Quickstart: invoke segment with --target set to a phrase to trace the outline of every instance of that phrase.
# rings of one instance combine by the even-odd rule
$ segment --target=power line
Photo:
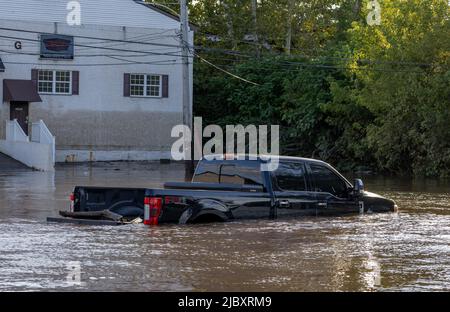
[[[356,60],[362,63],[375,64],[393,64],[404,65],[419,66],[430,67],[434,64],[421,62],[403,61],[375,60],[365,59]],[[355,59],[349,57],[345,57],[329,56],[318,54],[314,55],[304,54],[296,54],[293,56],[298,56],[302,57],[312,58],[340,60],[354,61]],[[195,46],[194,48],[197,50],[202,50],[219,51],[222,49],[217,48],[201,47]],[[204,35],[211,36],[216,36],[220,37],[219,35],[203,32],[199,30],[196,30],[196,33],[200,33]],[[238,43],[255,44],[250,42],[239,40],[233,40]],[[230,54],[234,52],[236,55],[241,54],[240,52],[232,50],[223,50],[226,51],[230,51]],[[290,49],[296,51],[300,51],[309,50],[306,48],[299,49],[294,48]],[[269,53],[269,55],[282,56],[285,54],[279,53]],[[318,49],[308,49],[316,52],[321,51]],[[254,55],[246,55],[250,57],[254,57]],[[232,39],[227,39],[228,42]]]
[[[116,39],[85,36],[77,36],[72,37],[87,39],[102,40],[108,42],[114,42],[122,44],[128,44],[147,45],[168,47],[181,48],[180,46],[176,45],[165,44],[149,42],[143,42],[137,41]],[[169,53],[159,53],[151,51],[127,50],[117,48],[102,46],[95,46],[84,44],[78,44],[74,43],[74,46],[81,47],[88,49],[95,49],[108,50],[122,52],[130,52],[143,54],[164,55],[182,57],[182,55],[176,55]],[[371,64],[389,64],[407,66],[416,66],[431,67],[434,65],[429,63],[424,63],[404,61],[373,60],[366,59],[358,59],[357,62]],[[197,46],[189,44],[189,47],[194,50],[220,53],[251,58],[255,56],[246,54],[237,51],[217,48]],[[351,58],[317,55],[316,58],[321,58],[348,61],[356,61]],[[39,34],[42,32],[20,29],[16,29],[0,27],[0,30],[21,32],[28,33],[35,33]],[[10,36],[0,36],[0,38],[23,40],[40,43],[40,40]],[[305,57],[312,58],[308,55],[303,55]],[[177,36],[170,36],[175,38]],[[302,55],[295,55],[301,57]],[[188,56],[192,58],[194,56]]]
[[[103,47],[113,47],[122,46],[127,44],[129,44],[125,42],[116,43],[116,42],[108,44],[108,41],[103,40],[102,42],[96,41],[98,42],[83,42],[83,44],[91,44],[98,45],[102,44]],[[129,39],[136,40],[154,40],[158,38],[171,38],[175,39],[179,36],[174,35],[172,36],[167,35],[149,38],[148,35],[142,35],[134,37],[133,37]],[[159,50],[164,50],[168,48],[169,47],[161,47],[160,49],[156,48],[152,49],[152,51]],[[78,48],[78,51],[84,51],[89,49],[90,48],[86,48],[80,47],[82,48]],[[152,42],[149,42],[144,41],[142,42],[150,43]]]
[[[286,67],[307,67],[325,69],[359,70],[385,72],[397,72],[420,73],[424,73],[421,71],[402,70],[394,69],[384,69],[355,67],[353,68],[342,66],[319,64],[314,64],[302,62],[275,61],[274,64]],[[91,55],[78,55],[78,57],[109,57],[128,62],[127,64],[133,63],[134,64],[151,64],[155,62],[136,61],[119,58],[122,57],[147,57],[151,55],[123,55],[93,54]],[[229,72],[207,60],[197,54],[191,57],[197,57],[206,63],[230,75],[245,81],[247,80]],[[17,52],[13,53],[9,51],[0,49],[0,52],[13,54],[40,56],[40,53],[35,53]],[[29,63],[11,62],[8,64],[26,64],[41,65],[38,63]],[[262,70],[273,70],[273,67],[257,67]],[[75,64],[58,64],[58,66],[78,66]],[[166,54],[161,54],[167,56],[182,57],[178,55]],[[235,62],[237,61],[223,58],[219,60],[231,61]],[[116,64],[106,64],[100,63],[99,66],[112,65]],[[284,70],[295,71],[295,69],[287,68]],[[121,62],[116,65],[126,65]],[[80,66],[86,66],[86,64],[80,64]],[[87,64],[93,67],[94,64]],[[158,62],[165,62],[163,61],[155,61]],[[147,53],[154,54],[149,52],[144,52]],[[259,62],[261,64],[265,63]],[[246,81],[251,83],[250,81]]]
[[[196,54],[195,56],[199,58],[200,60],[213,67],[235,78],[250,84],[254,85],[259,86],[259,84],[234,74],[212,63],[200,56]]]
[[[312,56],[303,54],[296,54],[289,57],[302,57],[310,59],[317,59],[315,60],[325,59],[341,61],[355,61],[363,65],[368,64],[387,64],[407,66],[420,67],[431,67],[434,65],[431,63],[426,63],[406,61],[398,61],[380,60],[360,59],[356,59],[349,57],[340,57],[321,55]],[[224,50],[216,48],[203,47],[193,46],[190,47],[198,51],[210,52],[215,53],[213,52],[221,53],[221,50],[225,54],[250,58],[254,58],[254,55],[249,54],[245,54],[241,52],[229,50]],[[269,56],[278,56],[282,57],[286,55],[280,54],[269,54]]]
[[[266,64],[266,66],[259,66],[255,69],[260,70],[272,71],[276,70],[275,66],[280,66],[279,70],[280,69],[284,71],[295,72],[302,71],[306,68],[311,68],[329,70],[346,70],[353,71],[351,70],[368,71],[382,72],[399,73],[410,73],[423,74],[423,71],[403,70],[396,69],[376,68],[352,67],[334,65],[318,64],[310,63],[292,62],[291,64],[287,63],[279,62],[273,62],[274,66],[268,66],[271,64]],[[258,62],[256,64],[265,65],[263,62]],[[232,62],[234,60],[228,60]],[[225,58],[221,60],[226,60]],[[228,64],[224,66],[229,66]],[[302,68],[295,68],[300,67]]]
[[[144,54],[158,55],[167,56],[182,57],[182,55],[177,55],[169,53],[161,53],[149,51],[145,51],[135,50],[125,49],[106,47],[99,47],[80,44],[74,44],[74,46],[82,47],[86,47],[94,49],[107,50],[111,51],[128,52]],[[21,40],[36,42],[41,42],[37,39],[21,38],[22,37],[6,36],[0,35],[0,38],[16,39]],[[175,47],[179,48],[179,46],[173,45],[173,47]]]
[[[274,63],[278,65],[291,66],[309,67],[327,69],[363,70],[369,71],[390,72],[400,72],[419,73],[423,73],[423,72],[407,70],[389,69],[365,68],[359,67],[351,68],[343,66],[330,65],[322,64],[314,64],[302,62],[274,61]],[[197,56],[204,62],[232,76],[237,76],[234,78],[242,78],[225,70],[203,58],[197,54],[189,57],[193,57]],[[146,55],[142,55],[140,56],[158,55],[171,56],[179,58],[183,56],[169,53],[156,53],[148,51],[134,51],[138,53],[145,53]],[[137,56],[123,55],[92,54],[90,55],[78,55],[81,57],[135,57]],[[40,53],[15,52],[14,54],[39,56]],[[148,64],[148,62],[139,62],[130,60],[126,60],[128,63],[132,62],[135,64]],[[0,50],[0,52],[13,54],[12,52],[5,50]],[[76,64],[66,64],[66,66],[76,66]],[[100,66],[109,65],[114,65],[112,64],[99,64]],[[134,52],[129,50],[120,50],[123,51]],[[122,62],[116,65],[124,65]],[[40,65],[35,63],[31,63],[34,65]],[[26,64],[22,63],[16,62],[18,64]],[[240,79],[244,81],[247,79]],[[84,64],[79,66],[85,66]]]
[[[51,64],[52,68],[53,66],[66,67],[80,67],[103,66],[124,66],[137,64],[156,65],[166,66],[171,65],[177,65],[182,63],[177,63],[177,61],[175,60],[168,60],[170,61],[166,61],[144,62],[138,62],[136,63],[132,61],[131,62],[121,63],[96,63],[88,64],[90,63],[80,64],[61,64],[63,63],[55,64]],[[36,63],[32,62],[15,62],[3,61],[4,64],[21,65],[22,65],[45,66],[49,64]]]
[[[365,70],[392,72],[410,72],[421,73],[423,72],[392,69],[361,68],[358,63],[356,68],[351,68],[340,66],[321,64],[315,64],[295,62],[282,61],[282,63],[307,67],[330,68],[330,69]],[[74,44],[74,46],[83,47],[90,49],[96,49],[114,51],[129,53],[137,53],[142,56],[154,55],[178,57],[184,57],[180,54],[175,54],[172,52],[168,52],[160,53],[152,51],[147,51],[123,49],[102,46],[93,46],[82,44]],[[234,51],[220,49],[192,46],[194,45],[189,45],[192,52],[197,49],[202,50],[206,52],[219,53],[236,56],[245,57],[251,57],[253,56]],[[413,65],[431,67],[432,64],[419,63],[399,61],[359,60],[360,63],[375,64],[381,64],[385,63],[395,65],[401,65],[403,66],[408,65],[415,66]],[[80,54],[79,57],[100,57],[107,56],[138,57],[138,55],[120,55],[88,54],[84,55]],[[115,42],[136,44],[148,44],[153,45],[153,43],[146,43],[116,39],[96,38],[106,41],[111,40]],[[40,43],[40,40],[35,39],[10,36],[4,36],[0,35],[0,38],[24,40],[27,41]],[[27,53],[15,52],[15,54],[40,55],[37,53]],[[337,58],[335,59],[348,60],[354,60],[349,58]],[[180,48],[178,45],[171,45],[169,46]],[[9,51],[3,50],[1,51],[5,53],[10,53]],[[88,37],[84,36],[83,38],[94,38],[96,37]],[[193,54],[187,57],[194,58]],[[24,31],[27,32],[38,33],[33,31]],[[17,30],[21,32],[25,30]],[[211,65],[218,66],[213,64]]]
[[[133,55],[127,54],[77,54],[76,57],[107,57],[111,56],[126,57],[149,57],[153,54],[131,54]],[[6,50],[0,49],[0,53],[1,52],[11,55],[15,55],[34,56],[39,56],[42,54],[35,52],[19,52],[10,50]],[[163,54],[169,56],[174,56],[179,57],[176,55],[177,54],[173,55],[171,54],[180,51],[173,51],[175,52],[170,52],[170,54]]]
[[[118,39],[108,38],[103,38],[88,36],[74,35],[70,35],[76,38],[95,40],[102,40],[110,42],[116,42],[134,44],[151,45],[155,46],[170,47],[179,47],[176,45],[167,44],[159,43],[152,43],[136,41]],[[42,32],[35,31],[22,29],[17,29],[0,27],[0,30],[15,32],[27,33],[38,34],[42,34]],[[27,38],[23,38],[24,41]]]
[[[170,62],[170,64],[182,64],[182,62],[175,63],[178,61],[176,60],[162,61],[146,62],[136,61],[122,58],[113,56],[108,56],[109,58],[121,61],[127,62],[130,64],[145,64],[143,65],[151,64],[155,64],[159,63]],[[163,65],[162,63],[161,65]]]

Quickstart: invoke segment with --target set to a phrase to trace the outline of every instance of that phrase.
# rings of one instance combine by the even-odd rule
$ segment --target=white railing
[[[55,138],[50,131],[46,125],[42,120],[40,120],[37,122],[32,123],[31,141],[37,143],[46,144],[51,145],[53,153],[52,158],[54,163],[55,161]]]
[[[7,121],[6,130],[6,140],[0,140],[0,152],[5,154],[32,168],[44,171],[54,171],[55,157],[55,138],[42,120],[32,124],[32,140],[30,141],[28,136],[24,132],[16,120],[11,121]]]
[[[6,130],[6,140],[14,142],[29,142],[29,138],[25,133],[22,128],[19,124],[16,118],[15,120],[7,121]]]

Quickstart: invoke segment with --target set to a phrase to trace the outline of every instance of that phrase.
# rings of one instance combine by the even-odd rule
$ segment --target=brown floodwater
[[[119,227],[82,226],[62,224],[46,224],[46,216],[58,216],[58,210],[68,210],[68,196],[75,185],[90,185],[136,187],[160,187],[164,181],[184,181],[184,168],[181,164],[137,163],[106,163],[91,165],[59,165],[55,173],[27,171],[0,172],[0,291],[72,290],[107,291],[450,291],[450,182],[433,180],[405,180],[393,178],[365,177],[366,189],[394,199],[400,207],[400,213],[324,218],[301,218],[275,221],[265,220],[202,225],[147,227],[143,225],[130,225]],[[80,280],[67,279],[72,276],[79,276]]]

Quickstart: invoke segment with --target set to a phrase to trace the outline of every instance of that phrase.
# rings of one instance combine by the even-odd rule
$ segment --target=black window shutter
[[[167,75],[163,75],[162,78],[162,97],[164,98],[168,98],[169,96],[169,76]]]
[[[38,69],[32,69],[31,72],[31,79],[36,89],[37,91],[38,89],[38,73],[39,73]]]
[[[125,73],[124,76],[124,80],[123,87],[124,97],[129,97],[130,95],[130,75],[129,73]]]
[[[73,71],[72,74],[72,95],[79,95],[79,71]]]

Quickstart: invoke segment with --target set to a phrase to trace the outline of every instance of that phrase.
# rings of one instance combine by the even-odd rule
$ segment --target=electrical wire
[[[183,44],[187,45],[192,55],[186,56],[189,58],[195,58],[194,51],[199,50],[208,53],[219,53],[234,56],[251,58],[255,56],[231,50],[205,47],[198,47],[190,44],[177,37],[180,41],[180,45],[157,44],[153,43],[128,40],[113,39],[84,36],[75,36],[73,37],[102,40],[108,42],[113,42],[119,44],[130,44],[159,46],[180,48]],[[135,57],[153,55],[168,56],[184,58],[183,54],[175,54],[178,50],[175,53],[166,51],[161,53],[152,51],[148,51],[124,49],[102,46],[93,46],[85,44],[78,44],[74,43],[74,46],[81,47],[88,49],[95,49],[113,51],[127,53],[137,53],[137,55],[121,54],[110,55],[106,54],[81,54],[76,56],[85,57]],[[298,62],[280,61],[281,64],[305,67],[312,67],[329,69],[363,70],[389,72],[400,72],[423,73],[422,71],[413,71],[394,69],[363,68],[358,64],[352,68],[341,66],[322,64],[314,64],[302,62]],[[406,66],[415,66],[430,67],[434,65],[430,64],[400,61],[393,61],[367,60],[361,59],[356,61],[361,64],[366,63],[366,65],[371,64],[386,64]],[[40,40],[35,39],[0,35],[0,37],[9,40],[20,40],[29,41],[35,43],[40,43]],[[204,58],[201,58],[202,61],[212,66],[233,76],[237,76],[225,70],[219,66],[212,63]],[[14,52],[5,50],[0,50],[0,52],[13,54],[40,55],[39,53]],[[40,33],[35,31],[13,29],[0,27],[0,30],[25,32],[28,33]],[[355,61],[350,58],[341,58],[335,57],[335,59],[342,60]],[[132,62],[144,64],[146,62],[138,62],[127,60],[127,62]],[[246,81],[246,79],[242,79],[238,75],[236,78]]]
[[[111,42],[117,42],[131,44],[159,46],[166,47],[177,47],[179,46],[169,44],[157,43],[152,43],[136,41],[108,38],[103,38],[88,36],[75,35],[71,35],[72,37],[77,38],[93,40],[99,40]],[[10,28],[0,27],[0,30],[8,31],[13,32],[27,33],[36,34],[42,34],[42,32],[30,30],[20,29],[16,29]],[[26,40],[29,38],[22,38],[22,40]],[[10,38],[14,38],[16,37],[10,36],[9,37]],[[6,37],[8,38],[8,36],[4,36]]]
[[[108,42],[114,42],[122,44],[126,44],[147,45],[180,48],[180,46],[167,44],[126,40],[85,36],[75,36],[73,37],[80,38],[102,40]],[[104,46],[93,46],[85,44],[78,44],[74,43],[74,46],[81,47],[88,49],[94,49],[109,50],[121,52],[130,52],[143,54],[164,55],[183,57],[182,55],[175,55],[168,53],[159,53],[150,51],[128,50]],[[359,59],[358,62],[372,64],[387,64],[409,66],[415,66],[432,67],[434,64],[405,61],[372,60],[364,59]],[[190,49],[202,51],[214,52],[232,55],[238,55],[244,57],[253,58],[254,55],[245,54],[236,51],[216,48],[194,46],[186,42],[184,43],[189,45]],[[24,40],[41,43],[36,39],[25,38],[10,36],[4,36],[0,35],[0,38],[11,39]],[[27,33],[36,33],[40,34],[40,32],[20,29],[15,29],[0,27],[0,30],[24,32]],[[349,58],[322,56],[318,55],[317,58],[353,61],[355,59]],[[305,57],[311,57],[307,55],[303,55]],[[302,55],[295,55],[301,57]]]
[[[73,44],[74,46],[81,47],[87,47],[93,49],[94,49],[123,52],[128,52],[144,54],[158,55],[167,56],[182,57],[182,55],[177,55],[169,53],[161,53],[149,51],[134,50],[128,49],[124,49],[108,47],[100,47],[81,44]],[[21,40],[35,42],[40,42],[40,40],[36,39],[25,38],[10,36],[6,36],[0,35],[0,38],[16,39]],[[178,48],[180,47],[175,45],[171,45],[169,46]]]
[[[155,54],[76,54],[76,57],[83,57],[87,58],[92,57],[107,57],[111,56],[124,57],[148,57],[153,55]],[[10,50],[6,50],[0,49],[0,52],[5,53],[9,55],[30,56],[39,56],[42,54],[35,52],[19,52]],[[178,57],[178,55],[172,53],[179,52],[181,51],[177,50],[173,52],[172,51],[169,55],[168,53],[167,56],[174,56]],[[167,54],[162,54],[165,55]]]
[[[212,63],[202,57],[198,55],[194,55],[197,57],[202,61],[211,66],[223,72],[228,75],[245,82],[256,86],[259,86],[259,84],[234,74]]]
[[[66,67],[82,67],[113,66],[123,66],[134,65],[135,63],[126,62],[124,63],[103,63],[81,64],[61,64],[63,63],[55,64],[51,64],[51,66]],[[15,62],[3,61],[4,64],[21,65],[43,66],[47,65],[46,64],[30,62]],[[165,61],[146,62],[138,63],[136,64],[157,65],[167,66],[170,65],[179,65],[183,63],[176,63],[176,59],[175,62],[169,63],[162,63]]]

